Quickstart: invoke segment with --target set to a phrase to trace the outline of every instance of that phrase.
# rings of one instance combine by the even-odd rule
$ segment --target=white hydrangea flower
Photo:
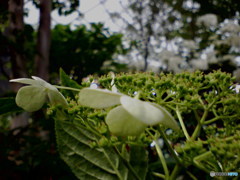
[[[227,39],[229,43],[229,45],[233,46],[232,47],[230,51],[233,51],[240,52],[240,36],[238,35],[233,35],[231,36]]]
[[[49,104],[55,105],[60,104],[64,106],[67,106],[68,104],[66,100],[62,94],[57,90],[57,88],[38,77],[32,76],[33,79],[27,78],[12,79],[10,82],[14,82],[26,84],[31,85],[29,86],[25,86],[20,88],[17,94],[16,99],[16,104],[20,107],[29,112],[31,112],[39,110],[47,100],[51,103]]]
[[[240,80],[240,68],[236,69],[233,73],[233,74],[236,78],[236,81],[239,82]]]
[[[168,61],[168,70],[170,70],[174,72],[175,73],[179,73],[183,71],[182,67],[187,65],[186,64],[186,63],[182,57],[178,56],[173,56],[175,57],[170,57]]]
[[[163,62],[167,62],[170,58],[175,56],[174,52],[166,50],[163,50],[159,55],[159,57]]]
[[[211,64],[218,63],[218,60],[216,56],[216,52],[215,51],[211,51],[206,53],[208,63]]]
[[[240,84],[236,85],[235,89],[236,93],[239,93],[240,91],[240,85],[238,85]]]
[[[198,48],[198,46],[196,42],[192,40],[184,40],[182,44],[183,44],[183,46],[191,50],[194,50]]]
[[[240,32],[240,25],[237,24],[231,21],[225,25],[224,24],[220,30],[222,33],[230,32],[231,33],[236,33]]]
[[[197,25],[203,25],[207,27],[217,26],[218,22],[217,17],[215,14],[206,14],[197,18]]]
[[[160,105],[135,99],[120,93],[114,92],[104,89],[97,89],[85,88],[80,91],[79,96],[79,104],[93,108],[99,109],[106,108],[117,105],[120,105],[109,111],[106,118],[106,122],[111,132],[116,135],[122,136],[126,136],[130,135],[134,136],[139,134],[143,132],[145,128],[149,125],[155,125],[160,123],[164,125],[173,129],[178,130],[179,128],[177,123],[169,112]]]
[[[207,60],[201,59],[194,59],[190,61],[190,65],[191,64],[193,69],[195,70],[199,69],[197,70],[207,70],[208,68],[208,64]]]

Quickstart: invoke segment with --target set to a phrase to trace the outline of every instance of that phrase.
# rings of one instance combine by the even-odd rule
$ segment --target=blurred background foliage
[[[85,25],[78,27],[77,26],[75,30],[71,30],[70,26],[62,25],[56,25],[52,31],[52,44],[50,54],[50,72],[59,72],[60,66],[67,73],[81,80],[82,78],[86,77],[90,74],[96,73],[101,74],[107,71],[107,69],[103,69],[104,62],[109,63],[112,69],[108,69],[116,72],[120,70],[113,63],[113,56],[115,53],[122,54],[126,53],[127,50],[122,46],[122,34],[115,34],[111,35],[108,31],[102,24],[91,24],[91,28],[87,29]]]
[[[108,13],[113,20],[123,22],[122,31],[117,33],[112,33],[101,24],[91,24],[90,28],[84,25],[77,26],[73,28],[69,25],[57,25],[51,28],[51,20],[50,15],[53,10],[57,10],[59,16],[66,16],[72,13],[77,12],[80,19],[85,17],[79,10],[81,0],[54,0],[50,1],[46,0],[0,0],[0,97],[14,97],[19,86],[15,84],[9,84],[7,80],[15,78],[28,77],[32,75],[38,76],[56,83],[59,82],[57,76],[60,67],[72,78],[79,82],[90,74],[100,75],[110,71],[123,72],[139,70],[143,71],[166,72],[178,73],[184,71],[194,71],[198,69],[208,73],[215,69],[219,69],[236,75],[238,82],[240,71],[239,65],[240,45],[240,18],[239,14],[240,4],[237,0],[220,0],[216,1],[208,0],[204,1],[198,0],[128,0],[126,4],[122,4],[125,14],[116,12]],[[40,179],[74,179],[69,170],[59,158],[55,144],[53,121],[44,116],[42,112],[35,114],[23,114],[19,109],[13,114],[1,112],[0,121],[0,179],[32,179],[34,173]],[[39,26],[37,30],[33,25],[24,23],[23,17],[28,15],[28,9],[25,9],[25,3],[33,3],[40,13]],[[108,0],[99,0],[100,4],[104,4]],[[7,102],[1,101],[1,107]]]

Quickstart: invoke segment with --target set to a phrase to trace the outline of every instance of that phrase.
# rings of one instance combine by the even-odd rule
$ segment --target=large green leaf
[[[130,146],[130,163],[133,167],[138,176],[142,179],[145,179],[146,177],[147,172],[148,168],[148,151],[146,151],[146,149],[135,146]]]
[[[84,179],[89,180],[93,179],[106,180],[115,180],[119,179],[124,180],[141,179],[141,180],[145,179],[147,167],[147,153],[143,147],[131,147],[129,152],[129,159],[124,159],[123,156],[119,155],[115,149],[109,147],[99,148],[95,148],[91,147],[91,143],[99,138],[88,130],[84,129],[77,124],[72,122],[56,120],[55,123],[58,147],[61,158],[69,165],[73,172],[79,179],[84,180]],[[135,178],[137,174],[138,178]]]
[[[11,97],[6,97],[8,98],[0,98],[0,115],[3,114],[13,112],[22,111],[22,109],[16,105],[15,98]]]

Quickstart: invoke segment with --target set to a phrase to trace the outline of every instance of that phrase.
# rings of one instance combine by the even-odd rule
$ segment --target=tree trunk
[[[24,47],[23,49],[24,43],[24,37],[22,37],[22,33],[24,29],[23,12],[23,8],[24,0],[9,0],[8,9],[9,7],[10,22],[9,26],[6,31],[5,34],[8,38],[10,41],[10,46],[9,46],[11,62],[12,66],[12,73],[9,77],[13,79],[18,78],[27,77],[26,68],[25,66],[26,64],[24,56]],[[20,84],[16,83],[12,83],[12,90],[17,91],[20,86]]]
[[[38,31],[37,48],[37,54],[35,58],[35,70],[36,76],[38,76],[46,80],[50,79],[49,78],[49,57],[50,45],[50,41],[51,29],[50,31],[51,25],[51,2],[53,1],[47,0],[40,0],[40,8],[39,6],[40,12],[40,19]]]

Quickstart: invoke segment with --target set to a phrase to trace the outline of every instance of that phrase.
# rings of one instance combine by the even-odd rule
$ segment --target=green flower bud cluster
[[[208,140],[210,146],[210,150],[213,154],[214,155],[216,160],[220,163],[223,169],[223,171],[228,172],[234,171],[236,172],[240,172],[240,169],[237,167],[240,167],[240,150],[239,152],[240,146],[240,130],[235,132],[235,135],[222,138],[212,138]]]
[[[193,164],[193,159],[199,155],[204,153],[208,151],[207,150],[204,146],[204,144],[205,142],[201,140],[196,140],[198,141],[187,141],[183,144],[177,144],[175,147],[175,149],[181,158],[185,166],[189,166]]]

